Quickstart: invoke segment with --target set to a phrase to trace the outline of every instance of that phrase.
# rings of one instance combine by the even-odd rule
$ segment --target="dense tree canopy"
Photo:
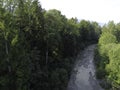
[[[120,62],[120,43],[119,45],[120,41],[119,41],[120,39],[119,34],[120,30],[119,32],[120,27],[119,23],[115,25],[113,21],[110,22],[108,24],[103,27],[102,31],[102,35],[101,35],[99,40],[97,52],[96,54],[97,58],[96,57],[97,63],[96,61],[97,67],[96,65],[97,69],[97,76],[100,80],[101,78],[106,81],[104,82],[102,82],[103,88],[104,86],[107,90],[111,90],[109,89],[112,88],[112,90],[119,90],[120,88],[120,72],[119,68]]]
[[[92,22],[84,20],[80,21],[76,18],[67,19],[64,15],[62,15],[60,11],[54,9],[52,10],[47,11],[41,8],[41,6],[38,0],[1,0],[0,3],[0,90],[66,90],[67,82],[68,82],[72,66],[74,62],[74,58],[80,50],[84,48],[86,46],[92,43],[97,43],[97,41],[101,32],[101,28],[96,22]]]

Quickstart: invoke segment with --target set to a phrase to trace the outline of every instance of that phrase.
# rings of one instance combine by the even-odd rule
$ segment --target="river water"
[[[70,80],[68,84],[67,90],[103,90],[100,86],[97,80],[96,81],[95,73],[95,69],[93,61],[94,57],[94,50],[96,46],[97,45],[91,45],[89,46],[79,55],[77,59],[73,70],[71,76]]]

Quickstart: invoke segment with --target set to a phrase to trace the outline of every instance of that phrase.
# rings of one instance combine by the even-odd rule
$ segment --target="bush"
[[[120,65],[119,67],[120,63],[120,44],[119,44],[114,47],[116,48],[111,49],[109,53],[109,57],[110,61],[106,68],[106,70],[107,70],[109,74],[107,78],[108,78],[108,80],[112,81],[114,87],[118,87],[119,84],[120,86]]]
[[[116,36],[112,34],[107,32],[107,33],[102,34],[100,39],[99,40],[99,46],[105,45],[111,43],[117,43],[117,41]]]

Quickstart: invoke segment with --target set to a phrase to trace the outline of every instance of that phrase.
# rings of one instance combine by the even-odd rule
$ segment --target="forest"
[[[100,36],[98,43],[97,49],[95,51],[96,53],[95,58],[95,62],[97,70],[96,74],[97,78],[101,80],[101,86],[105,88],[105,90],[120,90],[120,43],[119,45],[120,41],[120,23],[115,24],[113,21],[110,21],[110,22],[102,27],[102,34]]]
[[[100,85],[107,89],[114,88],[114,90],[120,89],[120,66],[119,68],[120,62],[120,44],[119,46],[120,38],[120,24],[115,24],[112,21],[102,27],[98,23],[85,20],[79,20],[76,18],[67,19],[65,15],[62,15],[60,11],[55,9],[49,10],[47,11],[43,8],[38,0],[0,0],[0,90],[66,90],[66,89],[70,76],[75,59],[78,53],[79,53],[87,46],[94,43],[98,43],[97,47],[95,51],[95,62],[97,70],[96,72],[97,78],[101,80],[102,84]]]

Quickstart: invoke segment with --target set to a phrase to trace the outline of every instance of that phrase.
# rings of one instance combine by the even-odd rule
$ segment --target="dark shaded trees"
[[[74,62],[74,60],[73,59],[82,48],[91,43],[96,42],[99,36],[99,31],[100,29],[97,23],[90,22],[84,20],[79,22],[76,18],[67,19],[64,15],[62,15],[60,11],[54,9],[52,10],[46,11],[42,9],[40,3],[36,0],[1,0],[0,3],[0,89],[3,90],[41,90],[39,89],[46,90],[66,90],[67,83],[69,79],[72,66]]]

